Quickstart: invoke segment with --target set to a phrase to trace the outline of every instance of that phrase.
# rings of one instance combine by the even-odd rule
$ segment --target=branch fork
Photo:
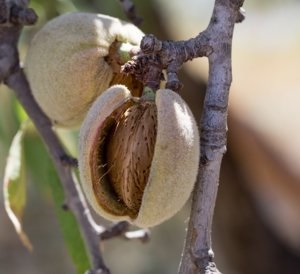
[[[159,88],[161,82],[164,78],[162,71],[166,69],[167,79],[166,88],[176,91],[180,90],[183,86],[179,80],[177,74],[183,63],[194,58],[210,55],[211,49],[209,45],[202,43],[196,46],[197,41],[195,38],[185,41],[159,41],[154,35],[150,34],[143,37],[140,47],[141,49],[139,53],[122,67],[122,72],[129,74],[134,74],[136,78],[142,82],[147,86],[155,90]],[[201,40],[206,35],[202,34]]]
[[[242,10],[243,0],[216,0],[212,16],[208,28],[194,38],[184,41],[160,41],[152,35],[145,36],[141,43],[141,51],[129,62],[122,67],[124,72],[133,74],[147,86],[155,90],[159,88],[162,70],[166,69],[167,79],[166,87],[178,92],[182,85],[177,76],[178,71],[183,63],[198,57],[208,56],[209,64],[209,72],[208,85],[204,102],[201,124],[201,158],[198,178],[194,191],[191,213],[185,245],[179,269],[179,274],[190,274],[194,273],[207,274],[220,273],[213,261],[213,254],[211,244],[211,231],[214,208],[218,187],[220,167],[223,155],[226,151],[227,135],[227,116],[229,89],[232,81],[231,68],[231,48],[234,26],[236,22],[240,22],[245,18]]]

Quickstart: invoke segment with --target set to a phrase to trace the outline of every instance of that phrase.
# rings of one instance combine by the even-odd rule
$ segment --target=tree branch
[[[4,81],[7,86],[14,90],[17,97],[32,120],[44,141],[54,162],[57,171],[63,185],[66,197],[67,207],[71,209],[80,226],[91,260],[93,268],[89,273],[97,273],[108,274],[109,272],[103,261],[99,247],[99,239],[97,233],[93,229],[89,222],[92,217],[81,192],[79,185],[74,182],[70,166],[65,164],[65,159],[68,158],[58,138],[52,130],[51,122],[41,110],[33,98],[29,85],[23,71],[19,65],[19,58],[17,48],[17,44],[22,25],[27,20],[18,20],[15,18],[23,18],[25,8],[24,1],[20,1],[18,8],[13,4],[6,5],[7,1],[0,0],[0,22],[4,22],[0,27],[0,45],[1,51],[0,56],[0,82]],[[15,9],[14,14],[11,11],[13,5]],[[21,12],[20,16],[16,13],[17,9]],[[14,15],[14,20],[9,16]]]
[[[187,236],[179,271],[180,274],[200,273],[206,274],[219,273],[213,261],[213,255],[211,241],[211,231],[214,208],[216,199],[219,179],[219,175],[222,158],[226,150],[227,136],[226,137],[227,125],[227,116],[229,89],[232,81],[231,64],[231,48],[234,25],[239,15],[239,9],[242,5],[244,1],[226,0],[216,0],[211,21],[206,31],[209,35],[209,39],[213,52],[208,56],[209,62],[209,76],[201,123],[201,161],[199,171],[199,176],[194,190],[192,207]]]
[[[159,84],[162,76],[162,70],[165,69],[167,73],[167,80],[166,87],[178,91],[182,85],[177,77],[177,73],[183,63],[198,57],[207,56],[209,60],[209,74],[208,85],[203,110],[201,125],[201,156],[198,179],[195,186],[191,214],[187,236],[179,271],[180,274],[190,274],[195,273],[206,274],[219,273],[213,261],[213,254],[211,246],[211,233],[212,221],[218,186],[220,168],[223,155],[226,151],[227,135],[227,116],[229,89],[232,81],[231,68],[231,48],[233,31],[235,23],[243,20],[244,16],[240,9],[243,4],[244,0],[216,0],[211,20],[207,29],[194,38],[184,41],[160,41],[152,35],[145,36],[142,41],[140,53],[122,67],[124,72],[133,74],[147,86],[155,90],[159,88]]]

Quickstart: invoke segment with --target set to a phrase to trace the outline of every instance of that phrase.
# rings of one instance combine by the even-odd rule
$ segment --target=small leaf
[[[26,122],[28,120],[28,116],[21,104],[16,100],[15,100],[13,105],[15,114],[16,114],[17,118],[20,123]]]
[[[27,123],[23,124],[15,136],[10,147],[5,170],[4,177],[3,190],[5,207],[6,211],[16,230],[21,240],[24,245],[28,250],[32,251],[33,248],[27,236],[24,232],[22,226],[21,220],[23,215],[23,211],[26,204],[26,181],[24,160],[23,143],[23,139],[26,128]]]
[[[81,235],[79,226],[71,210],[64,211],[61,206],[64,204],[65,200],[64,190],[61,182],[54,167],[53,162],[40,137],[35,131],[27,131],[25,142],[25,148],[26,164],[27,164],[34,182],[39,191],[48,198],[49,191],[54,204],[56,214],[66,246],[68,252],[74,264],[77,273],[80,274],[85,273],[86,270],[91,268],[86,249]]]
[[[64,191],[61,183],[52,164],[53,163],[49,163],[49,169],[48,178],[52,178],[49,181],[51,188],[56,211],[58,218],[69,253],[74,263],[76,269],[76,273],[80,274],[85,272],[86,270],[90,268],[90,264],[89,260],[83,240],[79,228],[79,226],[74,216],[70,210],[65,211],[61,208],[65,201]]]

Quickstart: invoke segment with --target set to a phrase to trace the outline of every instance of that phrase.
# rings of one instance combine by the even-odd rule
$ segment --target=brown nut
[[[114,85],[97,98],[88,113],[80,129],[79,148],[79,168],[83,189],[88,200],[98,214],[112,221],[126,220],[140,227],[150,227],[156,225],[173,216],[185,203],[189,197],[196,179],[199,161],[199,135],[195,120],[189,108],[179,95],[168,89],[157,90],[154,100],[134,97],[126,87],[121,85]]]
[[[114,71],[115,67],[110,63],[114,57],[112,55],[117,42],[127,43],[128,48],[139,45],[143,34],[138,28],[131,24],[109,16],[104,15],[78,12],[61,15],[50,21],[36,34],[31,43],[25,62],[25,69],[34,97],[42,109],[55,125],[63,127],[75,127],[80,125],[94,99],[111,85],[117,83],[122,83],[128,86],[139,85],[139,83],[133,83],[132,77],[128,77],[119,74]]]

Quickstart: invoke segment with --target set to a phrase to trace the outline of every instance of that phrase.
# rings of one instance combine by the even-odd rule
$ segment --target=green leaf
[[[16,230],[22,242],[31,252],[32,246],[27,236],[23,230],[21,221],[23,215],[23,211],[26,204],[26,181],[24,160],[23,139],[26,129],[27,122],[26,124],[23,124],[13,139],[9,152],[6,165],[4,176],[3,190],[5,207],[6,211]]]
[[[61,230],[67,249],[74,264],[77,273],[81,274],[90,269],[90,265],[83,240],[79,228],[79,226],[71,210],[65,211],[61,208],[65,201],[64,189],[55,169],[52,161],[40,137],[36,132],[31,130],[26,134],[25,143],[26,162],[31,173],[31,177],[34,178],[35,184],[38,189],[49,198],[50,197],[53,201]]]
[[[28,116],[24,109],[21,105],[16,99],[14,102],[14,110],[16,115],[19,122],[22,123],[28,120]]]
[[[48,165],[51,167],[49,170],[48,178],[51,178],[50,183],[51,187],[56,210],[60,225],[61,225],[63,236],[67,245],[68,250],[71,257],[72,258],[76,268],[76,272],[79,274],[85,273],[90,267],[90,263],[87,254],[85,246],[80,232],[78,224],[74,216],[69,209],[67,212],[62,209],[62,205],[65,203],[64,191],[60,181],[54,169],[53,165]]]

